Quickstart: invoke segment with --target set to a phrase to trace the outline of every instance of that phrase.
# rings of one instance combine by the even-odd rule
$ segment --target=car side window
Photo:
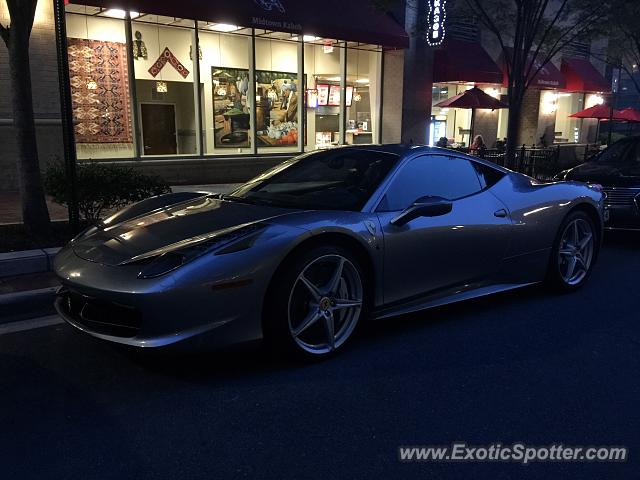
[[[471,195],[478,192],[483,188],[473,165],[471,161],[461,158],[438,155],[426,155],[415,158],[401,168],[392,181],[377,210],[382,211],[394,211],[403,210],[408,207],[419,198],[427,196],[436,196],[449,200],[453,200]]]
[[[501,180],[505,175],[505,173],[494,168],[477,162],[472,162],[475,168],[481,184],[481,188],[490,188]]]

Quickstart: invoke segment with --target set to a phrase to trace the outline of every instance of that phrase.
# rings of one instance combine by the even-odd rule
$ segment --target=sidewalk
[[[19,192],[0,192],[0,224],[13,224],[22,222],[21,203]],[[47,197],[47,204],[50,216],[52,221],[67,220],[68,218],[67,208],[56,203],[49,197]]]

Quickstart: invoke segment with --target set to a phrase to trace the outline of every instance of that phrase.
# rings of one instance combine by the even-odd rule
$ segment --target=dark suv
[[[608,212],[605,216],[606,228],[613,229],[627,229],[640,230],[640,135],[620,140],[598,154],[589,161],[572,169],[561,172],[556,178],[560,180],[572,180],[603,185],[606,195],[605,206]]]

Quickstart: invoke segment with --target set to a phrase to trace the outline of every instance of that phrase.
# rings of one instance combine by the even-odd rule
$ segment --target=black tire
[[[302,360],[320,360],[334,355],[337,351],[342,349],[355,332],[362,319],[366,317],[369,294],[363,268],[355,255],[346,248],[336,245],[315,246],[307,250],[302,250],[286,261],[276,274],[268,291],[263,312],[263,324],[264,338],[267,346],[272,353]],[[293,333],[290,317],[290,304],[295,295],[299,295],[298,290],[293,290],[300,288],[299,276],[310,266],[323,266],[316,262],[332,260],[336,257],[341,257],[346,260],[344,269],[348,268],[351,275],[360,279],[362,298],[362,303],[353,327],[345,329],[345,338],[341,340],[339,344],[327,352],[321,351],[313,352],[300,345]],[[312,307],[312,299],[309,303],[310,312]],[[317,329],[320,325],[313,325],[312,328]],[[326,321],[322,319],[315,322]]]
[[[576,291],[586,283],[592,274],[599,253],[600,243],[600,235],[596,226],[591,217],[584,211],[579,210],[569,213],[562,223],[559,229],[551,251],[546,279],[545,282],[548,287],[557,292],[564,293]],[[564,245],[565,235],[568,231],[567,228],[573,228],[577,221],[580,228],[589,229],[592,236],[592,249],[586,270],[583,275],[578,275],[574,281],[568,281],[566,277],[567,272],[565,261],[561,260],[561,249],[565,251]]]

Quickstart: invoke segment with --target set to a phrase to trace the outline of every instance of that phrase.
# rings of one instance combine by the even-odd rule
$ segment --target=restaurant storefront
[[[495,51],[479,41],[480,36],[457,37],[451,33],[439,47],[420,46],[392,17],[374,8],[369,0],[328,0],[319,7],[292,0],[244,0],[212,4],[203,0],[163,1],[141,0],[80,0],[65,2],[61,23],[64,41],[55,42],[53,0],[39,0],[31,46],[34,69],[35,112],[43,167],[50,160],[63,157],[61,124],[73,133],[74,157],[81,161],[116,161],[162,175],[171,184],[240,182],[295,153],[340,145],[405,142],[434,144],[444,136],[450,145],[464,147],[470,143],[471,110],[430,108],[435,104],[474,86],[507,103],[504,75]],[[535,78],[525,100],[519,142],[530,145],[595,141],[596,121],[569,119],[569,114],[604,100],[607,83],[587,60],[564,59],[561,66],[546,65]],[[508,110],[475,110],[474,133],[482,134],[489,149],[506,136]],[[0,183],[0,190],[11,190],[15,185],[10,111],[0,95],[0,140],[9,148],[0,166],[10,171]],[[72,117],[60,120],[60,107],[57,103],[61,89],[69,88]],[[58,83],[55,49],[68,58],[68,79]],[[47,75],[37,75],[37,68],[43,68]]]
[[[338,145],[376,143],[381,141],[380,120],[383,47],[403,48],[408,40],[404,29],[366,3],[358,1],[360,9],[342,8],[333,12],[329,1],[326,10],[327,18],[342,18],[342,22],[322,21],[322,17],[305,10],[301,2],[239,0],[233,3],[207,6],[206,2],[160,3],[146,1],[128,2],[93,1],[71,2],[66,5],[66,28],[77,159],[149,159],[225,157],[288,154]],[[369,28],[361,31],[357,25],[344,24],[350,13],[368,18]]]
[[[502,72],[480,43],[450,38],[435,52],[434,59],[432,105],[457,95],[477,85],[486,93],[498,99],[502,98]],[[429,143],[434,146],[441,137],[446,137],[453,147],[467,147],[471,142],[471,110],[433,107]],[[492,148],[498,136],[498,126],[502,112],[498,110],[478,110],[474,113],[474,133],[482,135]]]
[[[43,129],[38,110],[41,94],[54,99],[68,88],[72,114],[66,121],[62,114],[62,126],[73,132],[72,142],[77,161],[113,161],[133,165],[151,173],[159,173],[172,183],[218,183],[242,181],[289,156],[306,151],[343,145],[400,142],[401,125],[391,125],[385,133],[381,120],[384,87],[389,93],[384,106],[387,117],[402,120],[402,102],[395,102],[392,93],[404,90],[403,77],[396,67],[404,49],[409,47],[409,37],[402,26],[367,0],[350,1],[328,0],[312,8],[305,2],[282,0],[237,0],[233,2],[125,0],[81,0],[64,2],[63,20],[54,27],[54,1],[40,0],[33,49],[51,48],[51,42],[39,46],[40,30],[60,34],[56,48],[68,58],[68,78],[58,84],[59,89],[35,90],[37,128]],[[58,121],[52,110],[46,127],[61,138]],[[393,68],[385,75],[384,54],[393,55]],[[59,139],[52,156],[62,157]],[[2,136],[10,131],[2,127]]]

